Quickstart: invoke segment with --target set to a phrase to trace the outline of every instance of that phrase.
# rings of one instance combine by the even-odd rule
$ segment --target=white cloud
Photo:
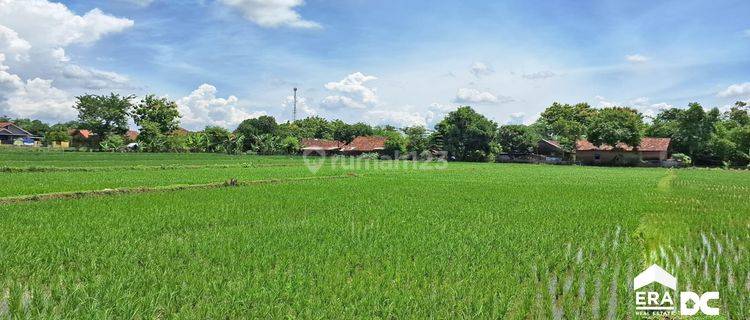
[[[425,113],[425,121],[428,127],[432,127],[440,121],[450,112],[455,110],[457,108],[454,106],[441,104],[439,103],[432,103],[430,105]]]
[[[477,77],[485,76],[490,75],[495,72],[494,71],[491,66],[483,62],[474,62],[472,65],[470,70],[473,75]]]
[[[647,117],[653,118],[654,117],[663,110],[673,108],[673,105],[669,104],[665,102],[655,103],[651,103],[649,97],[639,97],[628,101],[624,104],[616,101],[611,101],[608,99],[601,96],[595,96],[598,101],[598,107],[603,108],[616,107],[620,106],[633,108],[637,110],[642,114]]]
[[[354,99],[361,100],[363,103],[368,104],[376,103],[377,101],[376,89],[365,86],[365,83],[373,80],[377,80],[377,77],[365,75],[360,72],[356,72],[349,75],[339,82],[328,82],[324,87],[328,90],[343,94],[349,95]]]
[[[285,26],[297,28],[321,28],[320,24],[315,22],[302,19],[299,13],[295,11],[295,8],[304,4],[304,0],[220,0],[221,3],[237,9],[241,11],[245,18],[257,24],[262,27],[278,27]]]
[[[523,112],[515,112],[510,114],[510,118],[508,122],[508,124],[515,125],[519,125],[524,124],[524,121],[527,115]]]
[[[5,55],[0,52],[0,115],[23,118],[31,118],[49,121],[60,119],[69,119],[76,115],[72,107],[73,103],[73,98],[65,92],[52,86],[52,80],[47,80],[36,78],[25,82],[17,75],[8,72],[8,67],[4,65]]]
[[[504,103],[513,101],[513,99],[509,97],[503,96],[497,96],[491,93],[487,92],[480,91],[476,89],[468,88],[460,88],[457,92],[455,97],[454,102],[459,103],[476,103],[480,104],[484,103],[491,104]]]
[[[217,88],[208,84],[203,84],[188,95],[176,101],[181,115],[181,123],[186,127],[190,129],[200,129],[207,125],[214,125],[232,129],[242,121],[249,118],[254,118],[267,114],[263,111],[253,112],[249,112],[244,110],[238,106],[239,99],[232,95],[226,98],[219,98],[216,96]]]
[[[621,105],[617,102],[614,102],[604,97],[600,96],[596,96],[595,98],[598,102],[598,107],[603,108],[608,108],[617,106]]]
[[[75,44],[90,44],[109,34],[120,32],[134,25],[132,20],[107,15],[98,9],[94,9],[81,16],[75,14],[64,5],[43,0],[0,0],[0,53],[4,53],[0,62],[0,110],[10,116],[25,117],[34,117],[50,121],[69,120],[76,115],[72,107],[72,94],[58,88],[63,88],[80,92],[90,89],[109,89],[126,87],[129,79],[117,73],[93,69],[70,63],[71,59],[65,53],[64,47]]]
[[[376,79],[378,77],[366,75],[360,72],[356,72],[349,75],[340,81],[336,82],[330,82],[324,85],[326,89],[334,93],[324,98],[321,103],[321,108],[334,110],[339,109],[363,109],[374,106],[378,103],[378,99],[375,88],[366,87],[365,83]]]
[[[342,109],[366,109],[367,107],[366,105],[360,102],[346,96],[326,96],[321,102],[321,107],[325,109],[333,110]]]
[[[719,97],[726,98],[731,97],[750,96],[750,82],[744,82],[746,83],[734,84],[731,85],[724,90],[720,91],[717,95]]]
[[[633,55],[629,55],[625,56],[625,60],[632,63],[644,63],[650,60],[650,58],[640,54],[631,54]]]
[[[654,117],[663,110],[673,108],[673,105],[664,102],[656,103],[651,103],[649,98],[645,97],[641,97],[629,101],[628,105],[636,109],[640,112],[645,116],[649,118],[653,118]]]
[[[7,27],[0,25],[0,52],[4,53],[11,56],[6,58],[11,58],[17,60],[24,60],[28,58],[27,56],[28,52],[31,48],[31,44],[27,41],[19,37],[17,32]]]
[[[129,79],[126,77],[116,73],[112,72],[103,71],[91,68],[86,68],[73,64],[63,67],[62,73],[65,78],[71,79],[84,88],[97,90],[100,89],[129,88]]]
[[[0,4],[0,24],[16,32],[33,46],[39,46],[47,48],[63,47],[75,43],[85,44],[94,42],[108,34],[120,32],[135,25],[132,20],[111,16],[104,13],[99,9],[93,9],[80,17],[68,9],[65,5],[44,0],[2,0]]]
[[[550,78],[557,76],[557,74],[553,72],[549,71],[539,71],[541,72],[536,72],[522,75],[523,78],[531,80],[540,80]]]
[[[378,125],[390,124],[397,127],[422,126],[426,126],[427,124],[426,118],[416,112],[412,112],[388,110],[373,110],[365,114],[366,121]]]

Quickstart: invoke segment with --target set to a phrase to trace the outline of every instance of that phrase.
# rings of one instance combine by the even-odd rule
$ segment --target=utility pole
[[[294,87],[296,88],[293,88],[294,95],[294,99],[293,116],[293,121],[296,121],[297,119],[297,92],[298,88]]]

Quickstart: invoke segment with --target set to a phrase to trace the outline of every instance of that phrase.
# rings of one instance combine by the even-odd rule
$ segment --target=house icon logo
[[[637,290],[643,287],[655,282],[673,290],[676,290],[677,284],[677,279],[666,271],[657,265],[654,264],[648,268],[634,279],[634,290]]]
[[[635,296],[636,311],[640,314],[645,315],[672,315],[676,314],[675,298],[677,297],[677,278],[656,264],[653,264],[644,271],[634,278],[633,285]],[[688,291],[679,293],[680,303],[680,310],[679,314],[683,316],[690,316],[698,314],[700,312],[706,315],[719,315],[719,309],[709,306],[710,301],[719,299],[719,292],[707,292],[701,295]],[[651,284],[657,284],[661,286],[662,291],[647,291],[650,290],[658,290]]]

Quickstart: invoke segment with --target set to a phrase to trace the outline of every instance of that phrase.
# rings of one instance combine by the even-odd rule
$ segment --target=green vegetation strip
[[[41,167],[37,166],[21,167],[14,167],[4,166],[0,167],[0,173],[12,173],[35,172],[90,172],[111,171],[134,170],[166,170],[189,169],[220,168],[256,168],[279,167],[297,167],[303,165],[297,164],[263,164],[239,163],[237,164],[223,164],[201,165],[170,165],[148,166],[144,165],[128,166],[94,167],[59,167],[49,166]]]
[[[271,179],[240,181],[232,179],[220,182],[197,184],[183,184],[149,187],[135,187],[108,189],[85,191],[63,192],[30,195],[7,197],[0,197],[0,205],[52,200],[63,199],[77,199],[86,197],[103,196],[143,193],[160,192],[165,192],[198,189],[210,189],[276,183],[293,182],[314,180],[337,179],[356,177],[359,176],[353,172],[345,175],[324,176],[276,179]]]

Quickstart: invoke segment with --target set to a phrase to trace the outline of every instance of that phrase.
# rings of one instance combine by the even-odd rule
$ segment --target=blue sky
[[[471,105],[499,123],[531,122],[551,102],[587,102],[598,107],[620,105],[636,107],[647,115],[669,106],[683,107],[695,100],[707,107],[724,107],[738,100],[750,100],[750,1],[502,1],[417,1],[185,0],[177,1],[155,0],[63,1],[56,5],[45,0],[5,1],[36,5],[51,11],[68,10],[68,21],[90,21],[62,30],[56,41],[35,38],[34,33],[49,34],[41,27],[30,26],[38,15],[5,23],[1,12],[20,8],[0,4],[0,25],[17,33],[16,38],[29,40],[31,49],[0,45],[0,53],[5,52],[5,73],[22,80],[0,88],[0,113],[45,117],[52,120],[75,116],[64,108],[73,95],[109,92],[167,95],[180,103],[184,124],[193,130],[211,123],[231,127],[243,118],[269,113],[282,121],[292,118],[288,100],[292,87],[297,86],[304,101],[299,114],[383,124],[431,126],[457,105]],[[33,99],[36,86],[53,92],[54,99]],[[34,105],[57,105],[53,113],[36,111]],[[64,49],[65,57],[52,64],[50,60],[56,49]],[[31,58],[10,59],[18,51]],[[50,86],[29,80],[51,80]]]

